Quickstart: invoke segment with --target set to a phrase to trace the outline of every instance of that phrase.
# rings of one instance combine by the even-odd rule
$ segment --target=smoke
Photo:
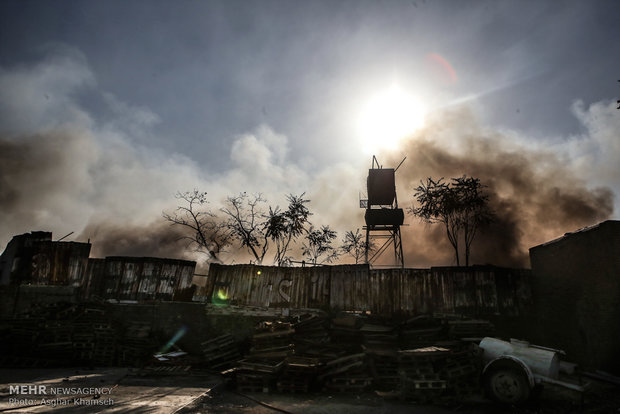
[[[358,208],[358,191],[365,191],[365,179],[370,160],[360,156],[360,165],[340,164],[321,166],[311,158],[320,157],[321,149],[295,163],[289,158],[288,138],[265,125],[233,138],[228,171],[214,172],[181,154],[161,153],[148,140],[156,136],[160,117],[143,107],[135,107],[98,88],[96,80],[82,55],[69,48],[54,49],[48,58],[30,67],[0,68],[0,248],[14,235],[33,230],[49,230],[60,236],[74,230],[76,241],[91,240],[93,256],[120,255],[175,257],[203,261],[206,257],[195,252],[181,239],[186,233],[162,219],[162,211],[172,212],[177,206],[176,191],[207,190],[211,210],[217,212],[227,197],[241,192],[262,193],[269,205],[285,207],[288,192],[310,198],[311,220],[316,227],[327,223],[343,237],[345,231],[363,227],[363,210]],[[584,226],[593,224],[612,216],[613,196],[610,187],[618,191],[616,179],[620,150],[617,138],[618,118],[611,103],[597,103],[589,107],[577,102],[572,109],[585,128],[582,135],[543,145],[513,132],[497,131],[482,127],[474,114],[464,106],[438,112],[423,129],[404,143],[398,152],[409,156],[396,174],[400,205],[410,205],[414,188],[427,176],[452,178],[465,174],[480,178],[487,188],[497,219],[474,241],[472,262],[526,267],[528,248]],[[452,265],[452,250],[440,225],[428,225],[408,216],[402,233],[407,266]],[[220,256],[225,263],[248,261],[247,253],[230,247],[228,253]],[[385,153],[380,159],[385,166],[396,166],[403,156]]]
[[[160,220],[162,210],[168,208],[175,192],[180,189],[198,187],[205,183],[195,162],[179,154],[163,154],[140,143],[153,134],[153,127],[160,119],[145,108],[133,107],[120,101],[111,94],[98,92],[95,79],[83,55],[71,48],[56,46],[48,50],[48,56],[34,65],[0,69],[0,246],[4,246],[13,235],[34,230],[48,230],[60,235],[73,231],[77,236],[72,240],[93,242],[93,252],[98,255],[118,254],[161,255],[177,257],[183,252],[173,241],[179,233],[170,229]],[[102,105],[101,116],[95,118],[84,102]]]
[[[409,157],[396,174],[400,194],[406,193],[411,201],[414,188],[427,177],[448,179],[465,175],[476,177],[486,186],[490,206],[495,213],[495,221],[482,230],[473,243],[471,262],[482,264],[488,263],[507,266],[528,266],[528,248],[560,236],[565,233],[608,219],[612,215],[614,194],[610,188],[614,183],[601,174],[615,156],[615,165],[620,165],[619,152],[606,152],[607,161],[599,167],[577,161],[575,146],[595,147],[604,152],[606,133],[619,124],[613,112],[613,104],[599,104],[593,109],[601,115],[596,125],[588,125],[588,133],[580,137],[572,137],[561,146],[532,148],[524,138],[513,132],[504,133],[482,127],[469,107],[457,108],[429,119],[426,127],[403,144],[402,151]],[[417,218],[411,218],[410,226],[404,228],[403,235],[407,262],[426,265],[455,263],[452,248],[447,241],[444,228],[439,224],[422,224]],[[392,157],[391,164],[399,161],[396,157]]]
[[[184,237],[188,235],[180,227],[172,226],[168,223],[161,221],[156,221],[146,226],[129,225],[122,226],[115,223],[92,223],[87,225],[81,234],[90,235],[93,241],[91,253],[94,257],[114,256],[159,257],[165,257],[195,260],[196,256],[195,251]]]
[[[148,140],[155,136],[160,117],[143,107],[135,107],[120,100],[112,94],[98,89],[96,80],[83,55],[73,49],[58,46],[50,49],[48,57],[33,65],[0,69],[0,249],[13,235],[35,230],[48,230],[60,235],[75,231],[74,241],[92,241],[92,256],[123,255],[178,257],[205,261],[206,255],[197,253],[182,240],[183,229],[171,226],[162,216],[163,211],[172,212],[178,205],[174,195],[179,191],[198,189],[208,192],[211,210],[217,212],[227,197],[241,192],[262,193],[272,206],[285,206],[287,193],[299,194],[305,191],[313,201],[313,223],[328,224],[330,207],[321,212],[310,193],[315,187],[322,197],[340,202],[343,198],[342,189],[322,184],[335,175],[344,180],[356,170],[335,165],[312,179],[305,168],[288,161],[288,138],[261,124],[253,131],[235,137],[231,147],[229,170],[207,175],[208,166],[199,167],[196,162],[180,154],[162,153],[150,146]],[[247,262],[246,253],[231,248],[222,257],[227,262]],[[356,189],[350,196],[353,206],[356,201]],[[98,107],[97,113],[90,111],[89,107]]]

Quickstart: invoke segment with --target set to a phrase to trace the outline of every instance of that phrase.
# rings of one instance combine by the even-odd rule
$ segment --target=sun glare
[[[420,102],[397,86],[392,86],[391,88],[370,98],[363,107],[359,115],[358,126],[360,135],[363,141],[364,149],[368,152],[384,149],[391,150],[396,149],[401,139],[413,133],[423,125],[424,121],[425,111]]]

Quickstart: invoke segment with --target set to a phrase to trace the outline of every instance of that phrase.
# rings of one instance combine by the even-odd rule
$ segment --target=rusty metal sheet
[[[492,314],[518,314],[521,305],[531,298],[528,281],[529,269],[507,269],[491,267],[474,267],[468,268],[442,267],[427,269],[370,269],[365,265],[345,265],[301,268],[242,265],[229,266],[212,264],[208,275],[212,281],[211,297],[215,297],[219,293],[232,304],[264,307],[329,308],[333,310],[366,311],[384,315],[434,313],[456,313],[469,315]]]
[[[80,297],[85,298],[100,296],[104,288],[105,263],[105,259],[90,258],[88,261],[87,269],[85,274]]]
[[[351,311],[360,310],[367,310],[371,308],[368,300],[369,280],[368,265],[341,265],[333,267],[331,273],[330,296],[329,304],[332,309]]]
[[[400,299],[401,305],[400,312],[412,314],[421,314],[433,312],[432,291],[432,275],[430,269],[402,269],[399,278],[400,290],[401,294]]]
[[[209,276],[213,281],[212,296],[219,294],[233,304],[268,307],[293,307],[297,308],[316,307],[328,306],[329,268],[308,268],[280,267],[249,265],[239,265],[227,266],[215,264],[210,266]]]
[[[153,300],[157,299],[172,300],[177,290],[184,290],[191,286],[191,281],[195,268],[195,262],[174,259],[123,257],[108,257],[104,259],[103,271],[100,269],[101,265],[97,263],[98,278],[103,280],[97,284],[99,288],[98,295],[107,298],[112,298],[122,300]],[[90,294],[98,294],[91,289]]]
[[[75,286],[80,286],[87,266],[88,256],[90,252],[90,244],[85,243],[65,242],[40,241],[32,244],[31,269],[30,282],[36,284]]]

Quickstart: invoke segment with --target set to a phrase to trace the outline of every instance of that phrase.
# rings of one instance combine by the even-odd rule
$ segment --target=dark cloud
[[[187,235],[181,228],[175,227],[161,219],[144,226],[132,225],[123,225],[113,222],[93,223],[88,225],[77,238],[82,239],[89,239],[92,244],[91,254],[95,257],[114,256],[126,256],[176,258],[195,260],[194,251],[183,238]]]
[[[404,144],[401,150],[408,155],[407,162],[396,172],[400,191],[408,195],[408,203],[412,198],[413,189],[428,177],[447,179],[464,175],[478,177],[486,187],[490,206],[495,212],[495,221],[477,235],[472,248],[472,263],[488,263],[507,266],[528,266],[528,248],[570,231],[608,219],[613,213],[613,192],[607,187],[590,187],[575,167],[562,161],[561,156],[546,150],[533,150],[515,142],[515,138],[481,127],[468,110],[456,110],[445,116],[438,116],[423,130]],[[447,241],[443,227],[439,223],[431,226],[420,224],[419,219],[411,218],[411,227],[404,227],[403,242],[409,263],[440,264],[453,264],[452,248]],[[394,157],[390,162],[398,163]]]

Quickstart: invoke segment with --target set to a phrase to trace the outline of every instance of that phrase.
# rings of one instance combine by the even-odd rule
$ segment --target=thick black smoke
[[[397,181],[401,195],[399,199],[412,203],[414,188],[427,177],[448,179],[465,175],[476,177],[486,186],[490,206],[495,214],[494,222],[482,230],[473,243],[471,263],[510,266],[529,266],[528,248],[560,236],[565,233],[608,219],[613,214],[613,192],[607,187],[589,187],[576,170],[562,161],[558,155],[544,150],[532,150],[509,141],[507,136],[478,127],[470,115],[465,113],[458,116],[452,115],[448,126],[444,119],[437,119],[405,144],[402,150],[409,157],[397,173]],[[442,224],[427,225],[410,216],[410,226],[404,228],[403,235],[407,261],[419,265],[454,264],[453,251],[447,240]],[[397,163],[398,159],[392,158],[391,163]]]
[[[156,257],[195,260],[194,250],[184,238],[187,234],[178,227],[172,226],[161,219],[146,226],[130,225],[120,225],[116,223],[105,223],[89,224],[77,239],[89,239],[92,244],[91,254],[95,257],[116,256]]]

